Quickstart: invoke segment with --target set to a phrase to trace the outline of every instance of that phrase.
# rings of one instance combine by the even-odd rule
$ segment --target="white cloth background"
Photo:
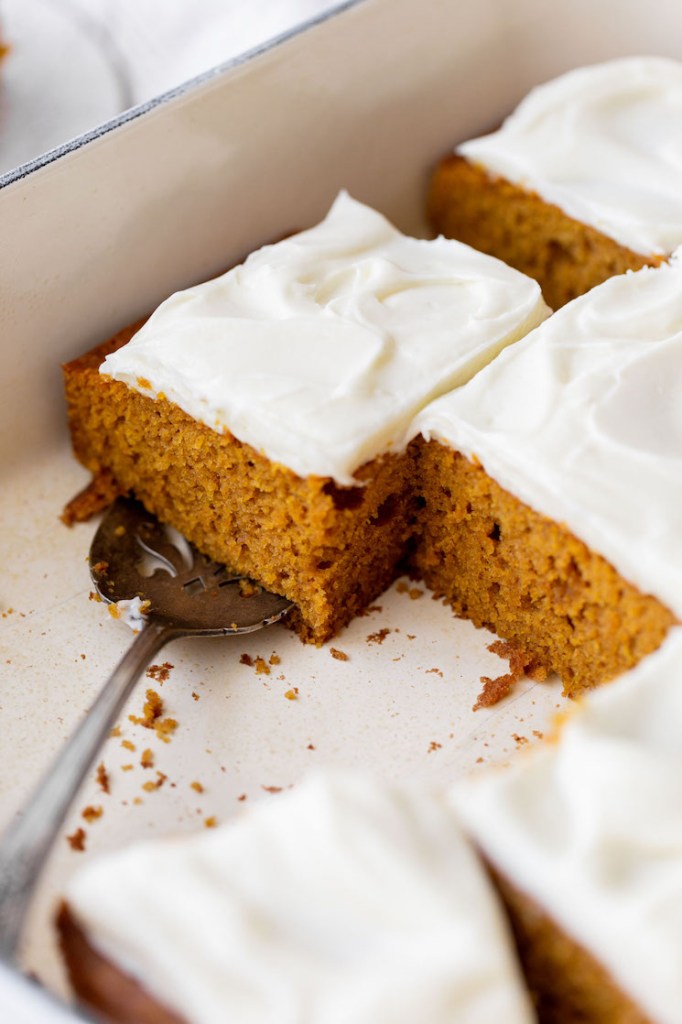
[[[100,29],[116,46],[128,71],[133,102],[137,103],[159,93],[316,15],[333,5],[333,0],[60,0]]]
[[[333,7],[339,0],[0,0],[0,24],[11,49],[0,70],[0,173],[7,172],[91,128],[130,106],[148,99]]]

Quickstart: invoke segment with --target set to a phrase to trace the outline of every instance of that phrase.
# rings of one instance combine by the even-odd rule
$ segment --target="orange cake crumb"
[[[100,762],[96,770],[96,780],[102,791],[106,793],[110,793],[109,778],[108,773],[103,762]]]
[[[145,728],[152,729],[156,732],[157,737],[164,742],[169,742],[171,734],[177,729],[178,722],[170,717],[162,718],[164,707],[163,701],[159,694],[149,688],[146,692],[146,699],[141,717],[132,714],[128,716],[130,721]]]
[[[382,644],[387,636],[393,631],[386,626],[378,631],[368,635],[366,638],[366,643],[371,644]]]
[[[161,788],[167,780],[167,774],[157,770],[156,774],[157,778],[143,783],[142,788],[147,792],[152,792]]]
[[[176,730],[178,725],[177,720],[170,718],[166,718],[157,720],[154,726],[154,729],[158,738],[165,743],[169,743],[172,735]]]
[[[123,493],[113,476],[111,470],[105,468],[93,475],[92,481],[67,504],[62,512],[61,519],[68,527],[75,523],[86,521],[109,506],[113,501]]]
[[[169,662],[165,662],[159,665],[155,664],[148,667],[146,671],[146,675],[147,677],[156,681],[161,685],[169,679],[171,670],[175,667]]]
[[[137,716],[132,714],[128,716],[130,721],[135,724],[151,729],[155,728],[155,723],[159,719],[163,712],[163,701],[159,694],[151,689],[147,689],[146,694],[146,700],[143,707],[142,716]]]
[[[81,815],[87,823],[91,823],[103,816],[103,807],[99,805],[97,806],[86,806],[81,813]]]
[[[85,830],[80,826],[74,833],[66,837],[67,841],[73,851],[82,852],[85,850],[86,835]]]

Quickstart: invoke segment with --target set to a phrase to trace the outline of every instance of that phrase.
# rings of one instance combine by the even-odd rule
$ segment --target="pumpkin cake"
[[[210,1024],[219,1020],[261,1024],[276,1021],[352,1022],[356,1024],[412,1024],[419,1019],[434,1024],[491,1024],[532,1024],[533,1016],[501,909],[477,857],[465,839],[445,797],[421,789],[381,784],[371,778],[346,774],[313,776],[291,791],[254,805],[227,825],[195,835],[137,844],[92,862],[73,878],[60,919],[62,947],[76,992],[111,1021],[143,1024]]]
[[[463,143],[437,165],[430,187],[429,215],[436,230],[496,256],[539,281],[548,304],[555,309],[617,273],[663,262],[682,241],[682,193],[679,186],[679,152],[682,147],[682,63],[659,57],[632,57],[574,70],[532,90],[497,132]]]
[[[679,510],[682,488],[682,263],[676,254],[669,264],[615,277],[561,309],[521,341],[504,352],[465,386],[431,403],[415,420],[415,433],[422,434],[419,469],[424,507],[419,516],[419,540],[413,555],[413,570],[460,613],[528,652],[534,663],[559,674],[569,695],[618,676],[660,645],[671,625],[682,618],[682,535]]]
[[[676,626],[659,650],[615,683],[587,696],[571,711],[554,740],[526,750],[508,768],[483,773],[458,783],[452,795],[457,812],[492,868],[505,898],[541,1021],[551,1024],[670,1024],[681,1019],[682,995],[682,766],[680,760],[680,723],[682,719],[682,629]]]
[[[408,239],[374,211],[342,193],[321,225],[260,250],[222,277],[170,297],[136,333],[133,328],[64,368],[69,417],[75,454],[92,473],[98,502],[106,503],[118,492],[132,491],[160,520],[170,523],[205,553],[290,598],[297,606],[294,623],[303,639],[320,642],[332,636],[392,581],[411,535],[417,498],[415,449],[406,439],[414,415],[435,397],[461,385],[506,346],[523,336],[549,313],[536,283],[500,262],[453,241]],[[72,518],[92,512],[92,491],[69,508]]]

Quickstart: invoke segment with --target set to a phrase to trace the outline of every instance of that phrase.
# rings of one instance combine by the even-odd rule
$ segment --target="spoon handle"
[[[23,926],[37,880],[66,814],[99,750],[117,719],[138,678],[160,648],[176,634],[164,623],[149,619],[115,669],[87,714],[23,807],[21,813],[8,828],[0,841],[0,959],[15,963]]]

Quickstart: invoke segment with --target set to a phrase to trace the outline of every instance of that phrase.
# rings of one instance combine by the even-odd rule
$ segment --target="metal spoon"
[[[21,933],[36,882],[66,814],[84,778],[143,670],[162,646],[172,639],[187,636],[217,636],[249,633],[282,619],[292,602],[268,592],[198,553],[176,530],[160,524],[140,504],[129,499],[119,499],[110,507],[93,540],[89,556],[91,575],[100,596],[108,602],[143,602],[144,615],[138,635],[112,674],[90,710],[24,807],[21,815],[7,830],[0,842],[0,959],[15,963]]]

